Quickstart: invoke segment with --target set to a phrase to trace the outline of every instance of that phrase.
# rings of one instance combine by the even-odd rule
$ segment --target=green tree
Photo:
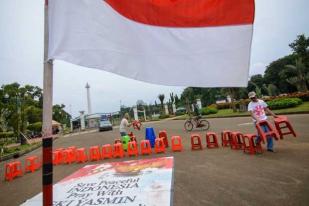
[[[270,83],[267,87],[268,93],[268,95],[273,96],[277,96],[279,94],[278,89],[275,85],[271,84]]]
[[[308,80],[309,82],[309,70],[302,61],[302,60],[303,59],[299,58],[297,59],[296,60],[295,65],[286,65],[284,70],[280,72],[280,76],[285,79],[289,84],[294,85],[297,89],[299,91],[304,92],[308,90],[307,85]]]
[[[298,56],[298,58],[301,58],[303,63],[308,67],[309,65],[309,36],[307,39],[306,36],[303,34],[299,35],[298,35],[296,40],[292,43],[289,45],[292,49],[294,53],[294,54]]]
[[[53,106],[53,120],[54,120],[62,124],[69,125],[70,123],[71,115],[69,114],[64,110],[65,106],[65,105],[62,104],[60,105],[57,104]]]
[[[164,108],[163,107],[165,96],[164,94],[160,94],[159,93],[158,98],[160,101],[162,112]]]
[[[297,57],[294,53],[293,55],[289,55],[272,62],[273,63],[270,63],[265,72],[264,79],[264,83],[268,85],[268,84],[272,84],[276,86],[278,89],[280,93],[289,93],[297,91],[297,88],[293,85],[286,81],[285,82],[285,78],[279,75],[281,71],[285,68],[286,65],[293,65],[295,62],[297,58]]]

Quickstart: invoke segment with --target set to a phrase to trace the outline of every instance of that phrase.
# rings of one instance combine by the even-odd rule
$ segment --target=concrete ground
[[[167,154],[161,155],[152,154],[152,157],[161,156],[174,156],[175,161],[174,174],[174,206],[220,205],[305,205],[309,205],[309,114],[305,115],[290,115],[289,118],[298,134],[297,139],[289,135],[282,140],[275,142],[276,153],[265,152],[260,155],[248,155],[240,151],[236,151],[229,148],[207,149],[200,151],[190,151],[190,134],[183,131],[183,121],[173,120],[166,120],[159,122],[147,123],[144,127],[153,126],[157,132],[165,128],[169,135],[180,135],[183,139],[185,150],[179,153],[172,153],[168,150]],[[10,182],[4,181],[4,162],[0,162],[0,206],[11,206],[18,205],[41,191],[41,170],[34,173],[29,173]],[[111,143],[118,137],[118,128],[113,131],[105,132],[96,132],[60,138],[54,142],[54,148],[71,146],[86,147]],[[211,126],[210,130],[218,133],[226,129],[248,133],[256,132],[249,117],[236,118],[209,119]],[[89,163],[82,164],[62,165],[54,167],[54,184],[60,180]],[[134,131],[139,140],[143,139],[144,135],[144,131]],[[25,156],[41,154],[41,149],[37,149]],[[203,142],[205,146],[205,132],[194,131],[203,135]],[[25,155],[17,160],[24,161]],[[119,161],[123,160],[115,159],[111,161]],[[124,158],[127,160],[132,158]]]

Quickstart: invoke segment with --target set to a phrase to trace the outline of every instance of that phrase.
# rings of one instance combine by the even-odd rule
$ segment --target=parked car
[[[99,126],[99,131],[102,131],[113,130],[113,127],[110,121],[108,120],[101,120]]]
[[[186,113],[186,108],[182,107],[180,107],[176,109],[176,113],[177,117],[178,115],[182,115]]]

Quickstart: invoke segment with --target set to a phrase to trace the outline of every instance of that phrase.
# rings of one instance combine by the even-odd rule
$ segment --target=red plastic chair
[[[114,144],[121,143],[122,143],[121,139],[115,139]]]
[[[206,135],[207,148],[217,148],[219,147],[218,144],[217,134],[213,132],[207,132]]]
[[[159,134],[159,138],[163,139],[163,140],[165,147],[169,147],[169,145],[168,140],[167,133],[164,129],[163,131],[160,131]]]
[[[191,150],[201,150],[203,149],[202,145],[201,136],[198,134],[192,134],[191,137]]]
[[[231,135],[231,141],[230,143],[231,149],[238,150],[242,149],[243,147],[243,134],[239,132],[232,132]]]
[[[142,123],[138,120],[134,120],[132,123],[133,128],[136,130],[140,130],[140,129],[142,125]]]
[[[111,145],[110,144],[106,144],[102,146],[102,159],[109,159],[113,158],[113,150]]]
[[[123,158],[125,156],[123,148],[122,143],[116,143],[115,145],[114,143],[113,156],[115,158]]]
[[[279,135],[278,133],[271,125],[267,120],[263,120],[256,123],[256,127],[259,135],[262,142],[265,143],[265,140],[268,138],[266,137],[271,137],[275,139],[276,140],[278,140]],[[268,132],[264,132],[262,128],[262,126],[264,126],[268,127]]]
[[[54,151],[52,152],[53,158],[53,165],[58,165],[62,163],[63,163],[63,151],[57,150],[58,151]]]
[[[293,128],[290,122],[289,122],[287,117],[285,116],[279,116],[279,117],[274,119],[275,126],[279,134],[281,140],[282,138],[283,140],[283,136],[286,135],[292,134],[295,138],[297,136],[296,133]],[[288,131],[285,131],[284,133],[283,129],[288,129]]]
[[[80,148],[76,149],[76,162],[79,163],[83,163],[87,161],[88,160],[86,152],[86,149],[84,148]]]
[[[67,164],[70,164],[76,161],[76,154],[74,150],[72,149],[65,149],[63,152],[63,162]]]
[[[140,146],[141,154],[144,155],[150,155],[152,153],[151,144],[150,146],[150,141],[148,140],[143,140],[140,142]]]
[[[181,152],[183,148],[182,141],[182,140],[180,136],[172,136],[171,139],[172,146],[172,150],[173,152],[177,152],[177,151]]]
[[[91,148],[90,146],[89,153],[89,160],[92,161],[97,161],[101,159],[100,148],[99,146],[92,146]]]
[[[16,161],[8,163],[5,165],[5,180],[10,181],[11,181],[16,177],[21,176],[23,175],[22,170],[21,162],[19,161]]]
[[[29,156],[31,157],[27,157],[25,160],[25,172],[32,172],[32,173],[37,170],[41,167],[41,163],[38,157],[36,156]]]
[[[226,147],[230,146],[231,140],[231,132],[232,131],[226,130],[222,132],[221,135],[221,141],[222,147]]]
[[[132,141],[128,143],[128,150],[127,152],[129,157],[132,156],[138,156],[138,150],[137,143],[134,141]]]
[[[263,151],[260,143],[255,144],[255,141],[257,137],[257,135],[253,134],[246,134],[242,136],[243,140],[243,146],[244,144],[243,149],[245,154],[246,153],[253,155],[257,153],[258,151],[258,153],[262,153]]]
[[[165,146],[163,140],[161,138],[157,138],[155,141],[155,153],[165,153]]]

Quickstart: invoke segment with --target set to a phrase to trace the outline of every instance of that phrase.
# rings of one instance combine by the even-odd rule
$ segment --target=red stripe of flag
[[[109,5],[119,13],[127,18],[128,18],[137,22],[158,26],[177,27],[196,27],[219,26],[238,25],[253,24],[254,18],[254,12],[255,8],[254,4],[254,0],[133,0],[105,0]]]

